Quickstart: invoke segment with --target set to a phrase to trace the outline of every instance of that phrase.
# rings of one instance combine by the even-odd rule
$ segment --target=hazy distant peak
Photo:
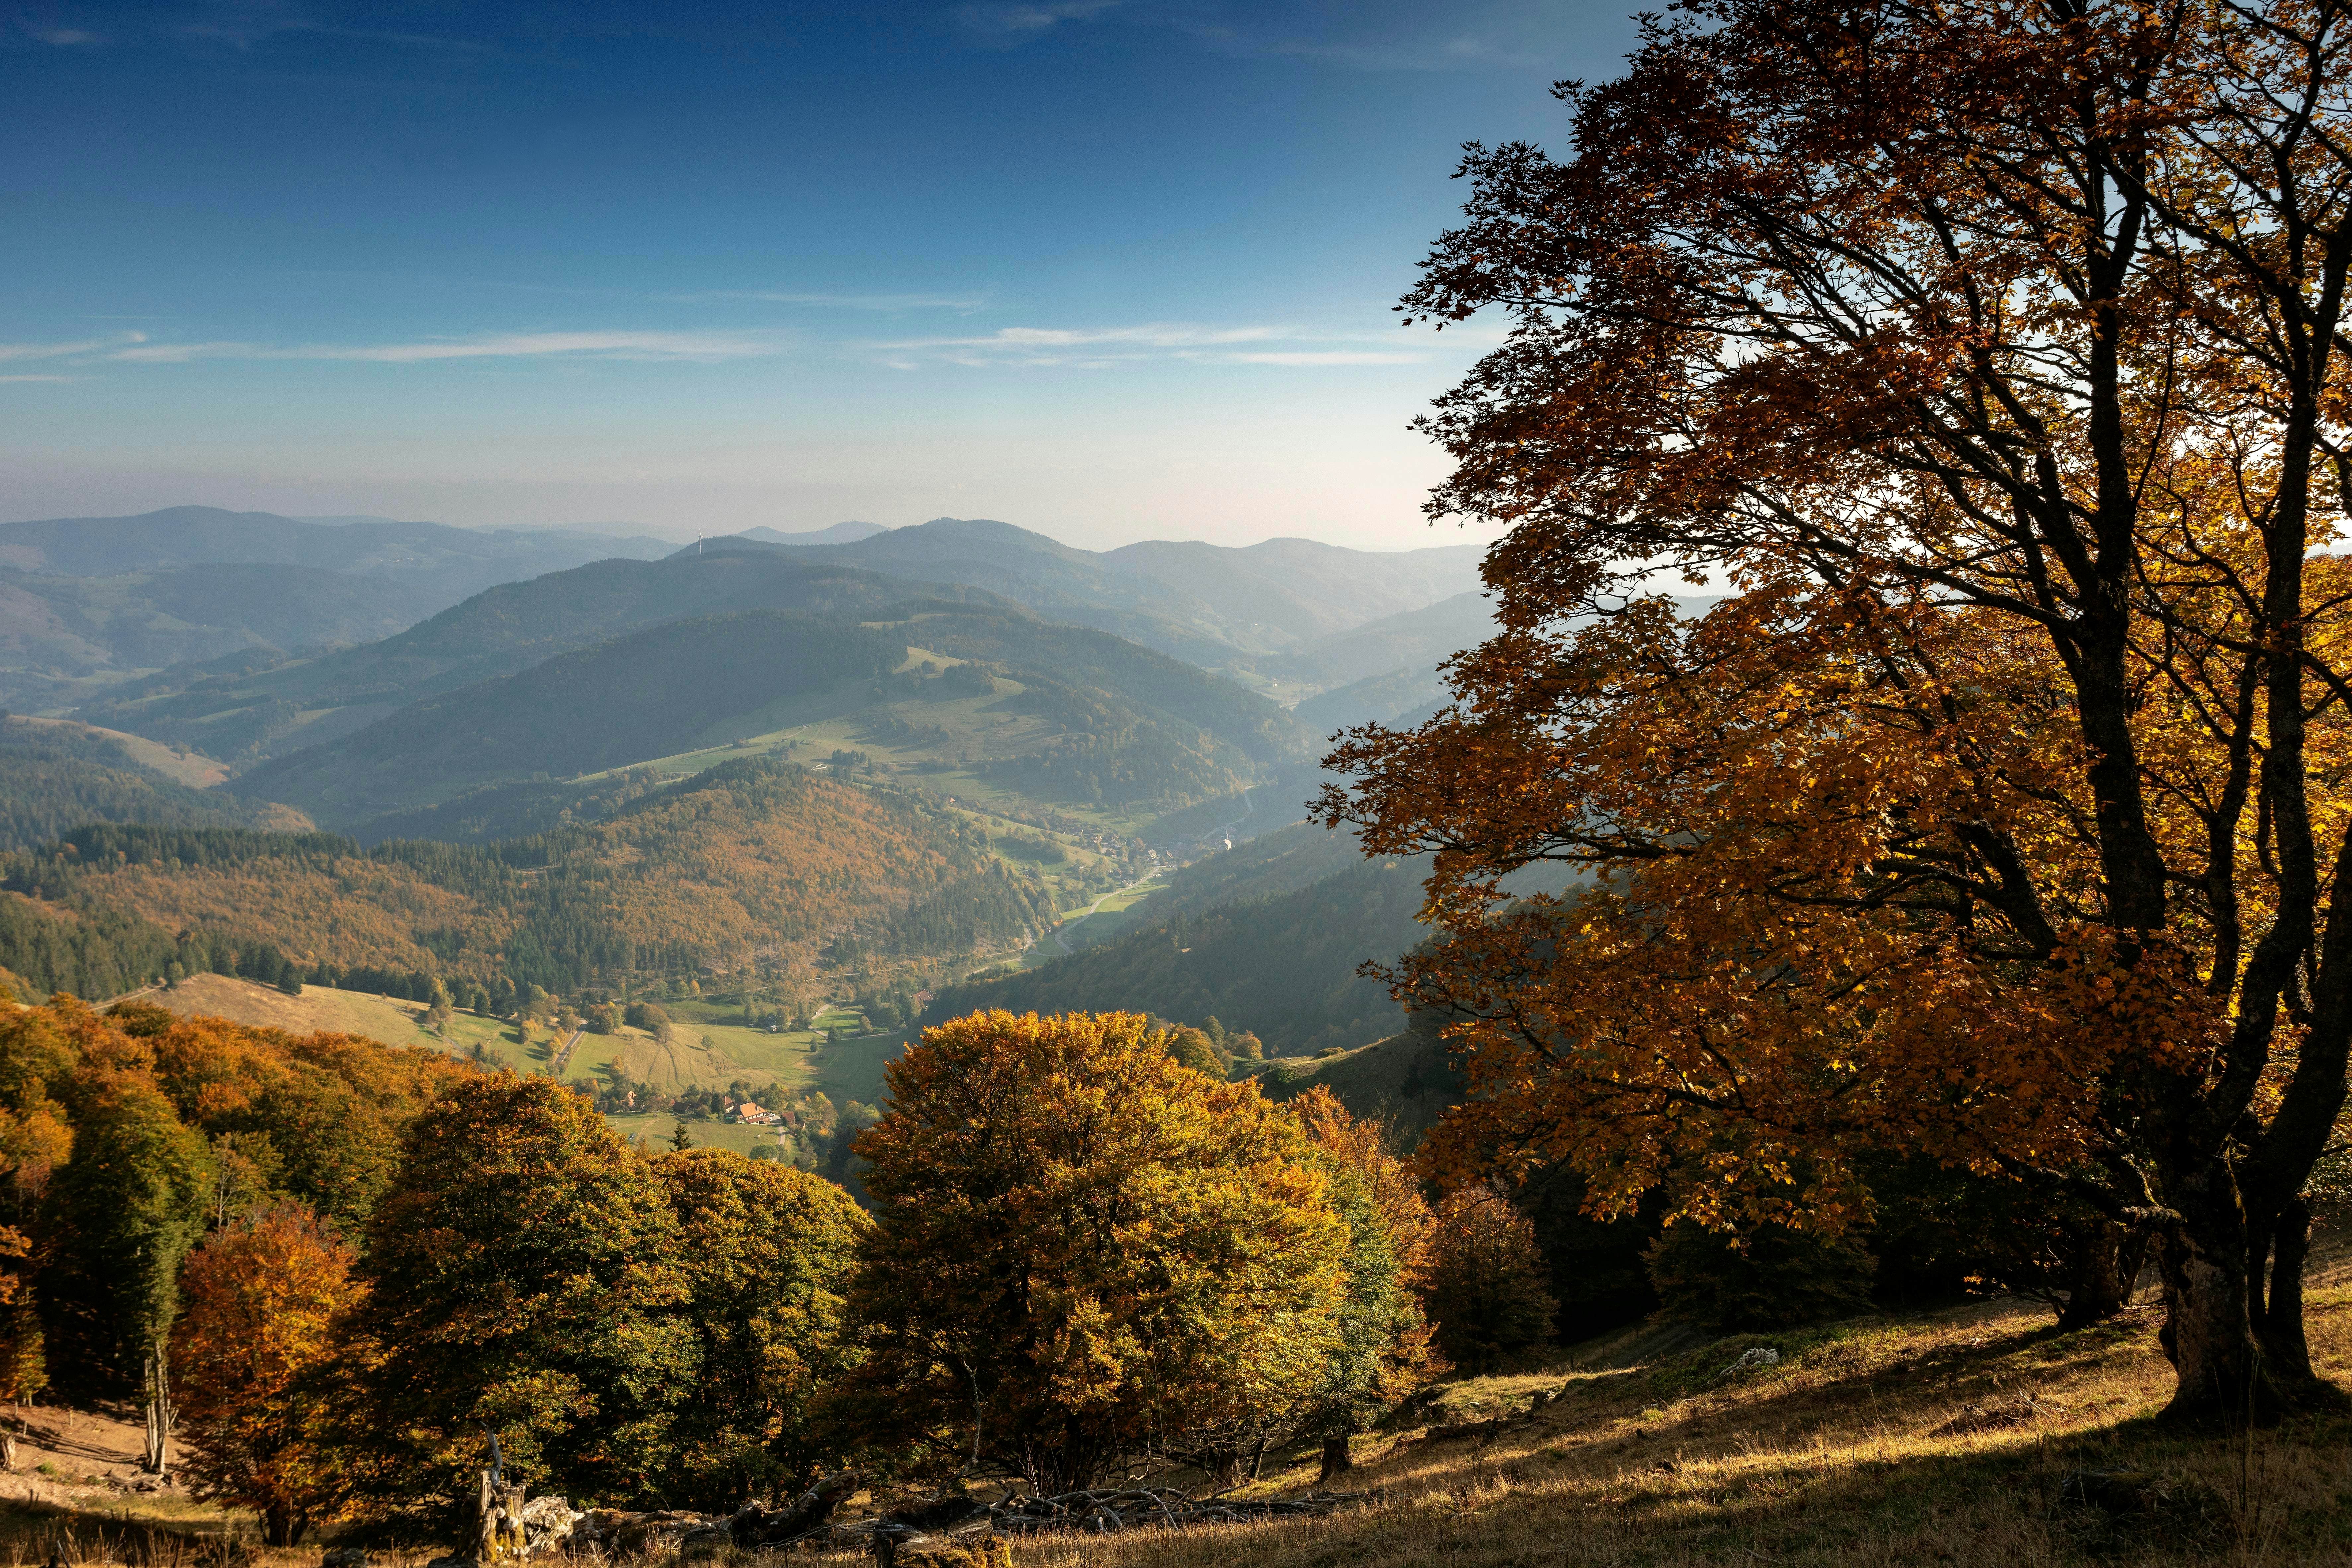
[[[801,546],[850,543],[890,531],[887,526],[859,521],[845,521],[823,529],[786,533],[762,525],[740,531],[733,537],[776,544]]]

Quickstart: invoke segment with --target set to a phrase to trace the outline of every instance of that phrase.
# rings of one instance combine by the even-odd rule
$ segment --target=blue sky
[[[1442,459],[1404,426],[1486,339],[1399,328],[1389,309],[1461,195],[1450,174],[1463,141],[1559,137],[1551,79],[1611,75],[1633,37],[1618,5],[1520,0],[1451,4],[1081,0],[742,6],[670,3],[0,0],[0,519],[125,512],[185,501],[302,513],[368,512],[471,523],[631,521],[677,532],[993,515],[1096,548],[1151,536],[1239,542],[1286,533],[1380,548],[1438,542],[1417,510]]]

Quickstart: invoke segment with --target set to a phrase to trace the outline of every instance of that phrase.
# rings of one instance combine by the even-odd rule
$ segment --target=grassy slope
[[[1149,833],[1163,816],[1157,803],[1146,798],[1090,803],[1026,795],[1004,780],[984,777],[967,765],[1037,752],[1059,733],[1059,726],[1044,718],[1016,711],[1014,701],[1026,689],[1019,679],[999,676],[990,695],[957,695],[940,689],[877,701],[863,682],[844,682],[824,691],[781,698],[756,710],[719,721],[697,737],[694,749],[631,763],[627,768],[648,768],[664,778],[686,777],[736,756],[781,754],[808,765],[820,765],[836,751],[862,752],[881,768],[912,775],[922,787],[984,812],[993,809],[1028,810],[1041,805],[1101,829],[1130,834]],[[921,647],[909,647],[901,670],[930,659],[943,668],[967,662]],[[616,769],[581,775],[583,783],[625,770]]]
[[[775,1035],[716,1021],[735,1007],[688,1001],[662,1004],[688,1031],[711,1042],[666,1047],[642,1031],[625,1028],[612,1036],[584,1034],[563,1071],[566,1080],[598,1079],[616,1066],[635,1079],[670,1089],[724,1086],[740,1078],[757,1086],[822,1091],[838,1105],[853,1100],[872,1104],[880,1095],[883,1069],[910,1038],[906,1032],[866,1033],[862,1016],[846,1009],[830,1009],[819,1020],[852,1032],[837,1044],[826,1044],[824,1033],[808,1031]],[[344,1031],[394,1045],[446,1049],[469,1057],[479,1044],[488,1064],[529,1074],[547,1071],[559,1034],[460,1011],[452,1020],[446,1039],[422,1028],[423,1004],[364,993],[307,985],[299,998],[247,980],[202,973],[148,998],[184,1016],[213,1016],[295,1034]],[[749,1152],[753,1130],[696,1121],[692,1134],[697,1140]],[[666,1141],[676,1121],[667,1117],[614,1118],[615,1126]]]
[[[2170,1390],[2151,1304],[2104,1328],[2057,1337],[2041,1310],[2000,1301],[1907,1320],[1873,1320],[1646,1354],[1642,1342],[1688,1344],[1686,1333],[1622,1337],[1514,1375],[1465,1380],[1445,1390],[1444,1415],[1458,1421],[1521,1413],[1536,1392],[1562,1395],[1539,1414],[1507,1421],[1490,1440],[1420,1440],[1420,1431],[1362,1437],[1347,1489],[1376,1493],[1371,1505],[1314,1521],[1022,1546],[1025,1568],[1204,1568],[1208,1565],[1494,1568],[1538,1563],[1664,1568],[1700,1563],[1884,1565],[2127,1563],[2342,1563],[2352,1558],[2352,1422],[2311,1418],[2246,1439],[2179,1435],[2152,1419]],[[2147,1471],[2170,1500],[2145,1516],[2118,1518],[2059,1499],[2061,1477],[2081,1469]],[[2315,1358],[2339,1383],[2352,1376],[2352,1286],[2339,1265],[2314,1292],[2310,1318]],[[1724,1375],[1739,1351],[1759,1343],[1780,1350],[1780,1365],[1751,1375]],[[1305,1490],[1316,1473],[1305,1463],[1254,1489]]]
[[[446,1049],[470,1057],[475,1045],[480,1045],[488,1066],[507,1066],[522,1072],[543,1071],[551,1057],[551,1030],[541,1026],[524,1030],[511,1022],[460,1012],[450,1021],[446,1037],[434,1035],[422,1026],[425,1004],[368,993],[306,984],[299,998],[253,981],[200,973],[168,989],[148,994],[147,999],[184,1016],[215,1016],[252,1026],[275,1028],[296,1034],[326,1032],[355,1034],[390,1045]]]

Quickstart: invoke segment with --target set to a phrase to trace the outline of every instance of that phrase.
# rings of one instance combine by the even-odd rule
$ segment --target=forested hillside
[[[86,824],[141,822],[171,826],[255,826],[272,810],[219,792],[190,788],[135,761],[119,741],[77,724],[16,718],[0,721],[0,850],[20,850],[54,839],[68,829]]]
[[[478,847],[401,840],[366,848],[344,837],[205,828],[106,826],[79,829],[54,848],[0,860],[0,963],[36,987],[104,995],[160,974],[173,962],[191,971],[225,966],[262,979],[351,977],[354,971],[439,973],[505,994],[532,984],[566,993],[593,979],[689,973],[705,966],[805,972],[829,942],[847,934],[875,953],[958,953],[1010,942],[1052,917],[1041,895],[988,857],[976,834],[898,795],[825,782],[793,767],[754,760],[723,765],[627,805],[608,821]]]
[[[1231,744],[1251,762],[1272,763],[1305,756],[1307,739],[1276,705],[1192,665],[1108,633],[1011,612],[971,607],[924,614],[908,631],[911,639],[956,657],[1002,665],[1023,680],[1034,676],[1101,689],[1145,711],[1156,710]]]
[[[657,553],[659,542],[554,530],[488,531],[362,518],[320,521],[205,507],[177,507],[136,517],[65,519],[0,524],[0,700],[49,711],[106,699],[111,688],[146,671],[257,649],[285,651],[381,639],[493,584],[562,570],[606,557]]]
[[[972,595],[971,590],[913,585],[787,552],[744,546],[656,562],[613,559],[491,588],[383,641],[299,658],[255,650],[172,669],[119,687],[82,712],[90,721],[200,750],[242,764],[349,732],[410,701],[525,669],[550,658],[661,624],[698,616],[753,609],[795,610],[854,620],[879,614],[911,595],[952,601]]]
[[[1058,620],[1093,626],[1212,668],[1247,668],[1285,650],[1379,616],[1415,608],[1474,585],[1478,547],[1465,544],[1402,552],[1365,552],[1299,539],[1274,539],[1239,549],[1193,542],[1150,541],[1098,552],[1075,548],[1032,531],[993,520],[940,518],[918,526],[893,530],[825,552],[833,559],[907,578],[978,585]]]
[[[682,750],[720,719],[757,710],[775,699],[887,674],[905,656],[903,640],[847,623],[786,612],[749,612],[671,623],[550,660],[529,670],[413,703],[350,737],[268,763],[239,780],[240,791],[302,805],[324,820],[349,821],[445,797],[465,784],[488,780],[599,771]]]
[[[1131,1009],[1195,1025],[1213,1016],[1230,1028],[1255,1032],[1268,1055],[1292,1056],[1368,1043],[1396,1032],[1402,1016],[1382,985],[1355,973],[1366,960],[1392,960],[1423,935],[1414,918],[1421,900],[1419,865],[1404,859],[1369,861],[1351,856],[1352,865],[1299,888],[1199,908],[1188,904],[1093,947],[1007,977],[969,983],[937,994],[925,1018],[945,1018],[984,1008],[1046,1012]]]
[[[1307,750],[1307,736],[1274,704],[1190,666],[1103,633],[1040,620],[1020,610],[919,601],[893,605],[880,621],[763,610],[671,621],[499,678],[415,701],[347,736],[264,763],[237,781],[239,792],[297,805],[324,823],[356,827],[386,812],[429,832],[443,822],[465,838],[468,818],[427,810],[483,785],[561,780],[759,736],[774,746],[824,721],[824,737],[898,754],[908,765],[957,765],[1003,789],[1045,801],[1194,800],[1228,793]],[[509,796],[499,815],[521,826],[539,809]]]
[[[92,577],[0,571],[0,699],[26,707],[45,708],[101,698],[115,685],[146,671],[253,648],[281,650],[370,642],[394,634],[448,603],[446,595],[418,583],[361,577],[303,566],[259,564],[204,564]]]

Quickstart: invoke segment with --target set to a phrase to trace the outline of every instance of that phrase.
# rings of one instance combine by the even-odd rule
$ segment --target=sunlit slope
[[[771,610],[667,624],[554,658],[522,672],[414,702],[351,736],[268,763],[238,781],[239,792],[299,805],[324,823],[349,823],[384,811],[430,802],[488,779],[572,774],[611,767],[679,749],[714,722],[772,701],[779,695],[824,689],[841,680],[870,679],[899,663],[904,644],[852,624]]]
[[[65,721],[14,718],[0,721],[0,850],[26,849],[48,841],[74,826],[99,822],[143,822],[181,826],[262,826],[270,811],[217,791],[192,788],[137,755],[124,738]],[[301,826],[295,813],[277,808],[289,826]]]
[[[117,969],[133,980],[163,971],[179,934],[268,944],[300,965],[419,970],[570,991],[593,976],[760,965],[804,972],[829,943],[848,937],[882,954],[976,953],[1013,943],[1052,916],[1042,892],[1010,876],[968,824],[900,795],[841,784],[760,761],[741,761],[641,799],[604,822],[480,847],[403,841],[366,849],[333,836],[119,827],[84,829],[57,850],[9,859],[0,915],[0,963],[42,985],[84,986],[63,971],[97,939],[127,954]]]

